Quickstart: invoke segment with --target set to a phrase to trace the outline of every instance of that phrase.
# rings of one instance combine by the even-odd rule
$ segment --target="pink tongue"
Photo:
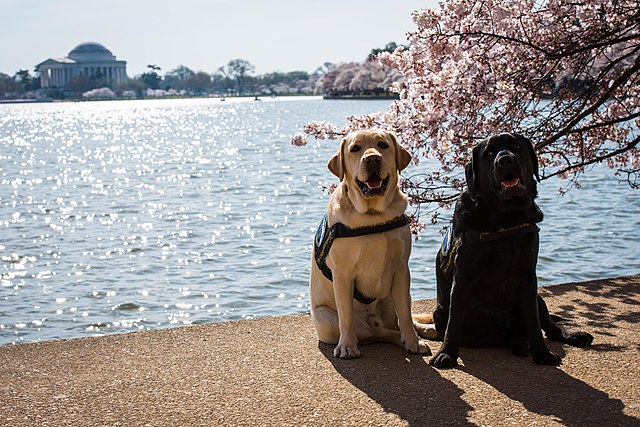
[[[520,180],[519,178],[512,178],[514,179],[507,180],[503,180],[501,183],[502,186],[508,188],[514,187],[515,186],[519,184]]]
[[[366,181],[366,183],[369,189],[376,189],[381,187],[382,181],[383,180],[377,179],[371,179],[368,181]]]

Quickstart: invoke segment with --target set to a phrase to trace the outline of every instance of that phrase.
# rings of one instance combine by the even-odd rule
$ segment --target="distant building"
[[[77,45],[65,58],[51,58],[35,66],[40,73],[42,88],[56,88],[65,89],[71,79],[83,75],[91,79],[104,79],[110,86],[115,86],[126,81],[126,61],[119,60],[103,45],[93,42],[87,42]]]

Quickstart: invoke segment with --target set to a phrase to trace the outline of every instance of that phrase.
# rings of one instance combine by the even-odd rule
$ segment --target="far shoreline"
[[[394,95],[392,94],[390,95],[323,95],[323,100],[396,100],[400,99],[398,94]]]
[[[154,100],[179,99],[217,99],[223,102],[227,100],[248,100],[259,101],[273,99],[288,99],[297,98],[304,99],[315,98],[325,100],[363,101],[364,100],[399,100],[399,95],[344,95],[300,94],[272,95],[267,94],[263,95],[238,95],[180,96],[164,96],[139,98],[127,97],[105,98],[98,98],[84,99],[80,98],[58,99],[49,98],[27,99],[4,99],[0,100],[0,105],[49,103],[85,102],[108,101],[131,101]]]

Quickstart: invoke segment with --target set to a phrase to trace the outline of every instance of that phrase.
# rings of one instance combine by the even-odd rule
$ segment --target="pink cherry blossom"
[[[300,147],[308,144],[308,139],[306,135],[301,132],[298,132],[292,137],[290,141],[291,145]]]

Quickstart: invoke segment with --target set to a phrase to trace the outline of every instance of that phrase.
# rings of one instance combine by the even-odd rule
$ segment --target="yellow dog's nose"
[[[369,165],[370,164],[377,164],[381,163],[382,159],[382,156],[376,149],[370,148],[365,151],[365,152],[362,158],[362,160],[365,164]]]

